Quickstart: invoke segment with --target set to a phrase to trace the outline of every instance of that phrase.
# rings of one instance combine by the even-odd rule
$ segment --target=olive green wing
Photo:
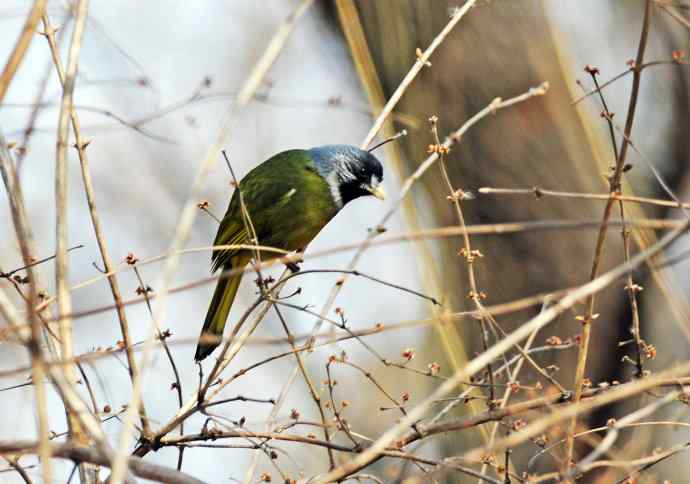
[[[302,188],[306,170],[314,171],[309,175],[317,177],[312,161],[305,150],[290,150],[278,154],[262,163],[248,173],[240,182],[240,189],[244,203],[260,243],[274,242],[278,248],[285,248],[277,241],[274,233],[280,224],[276,224],[275,213],[282,213],[281,208],[288,204],[296,191],[295,187]],[[250,238],[245,228],[238,192],[235,191],[214,241],[214,245],[230,245],[249,244]],[[213,251],[212,260],[212,272],[227,264],[243,249],[221,249]]]
[[[243,245],[248,244],[249,238],[243,223],[237,221],[235,217],[232,217],[229,209],[228,212],[222,221],[213,244],[214,246],[227,245]],[[212,272],[217,271],[221,267],[226,265],[231,261],[232,257],[238,254],[241,249],[214,249],[212,255]]]
[[[226,215],[222,221],[213,244],[214,246],[229,245],[248,245],[250,241],[243,218],[240,211],[231,206]],[[212,252],[212,272],[225,265],[235,256],[244,249],[235,248],[231,249],[217,249]],[[262,214],[247,207],[250,218],[260,240],[265,231],[264,228],[266,224],[262,221]],[[280,194],[276,200],[268,202],[273,210],[288,203],[291,196],[290,190],[287,192]],[[257,215],[251,215],[253,213]]]

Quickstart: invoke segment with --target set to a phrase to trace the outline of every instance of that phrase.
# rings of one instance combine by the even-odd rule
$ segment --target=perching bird
[[[383,200],[385,194],[380,185],[383,177],[383,166],[370,152],[348,145],[329,145],[305,150],[290,150],[279,153],[250,171],[240,182],[240,191],[235,190],[214,241],[214,245],[231,245],[250,244],[251,237],[245,228],[250,220],[260,245],[273,247],[289,251],[302,251],[329,221],[349,202],[359,197],[371,195]],[[219,345],[228,316],[242,277],[242,273],[219,280],[207,313],[195,354],[195,361],[203,360]],[[212,253],[212,273],[222,267],[224,271],[244,268],[254,256],[251,249],[231,250],[219,250]],[[280,256],[277,252],[261,251],[260,256],[263,261]],[[246,222],[242,215],[239,191],[249,216]]]

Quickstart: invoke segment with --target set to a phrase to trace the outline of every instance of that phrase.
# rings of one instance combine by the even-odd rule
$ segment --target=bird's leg
[[[292,273],[296,273],[300,271],[300,267],[297,263],[293,262],[289,262],[285,264],[287,265],[286,266]]]
[[[203,387],[203,368],[200,361],[195,362],[198,366],[198,371],[199,385],[197,395],[197,405],[200,406],[203,404],[204,398],[205,396],[202,391]]]
[[[297,262],[302,262],[304,260],[300,257],[301,258],[297,261],[293,262],[288,262],[285,264],[288,269],[294,274],[300,271],[300,267]],[[302,254],[304,250],[305,249],[299,249],[295,252],[298,254]]]

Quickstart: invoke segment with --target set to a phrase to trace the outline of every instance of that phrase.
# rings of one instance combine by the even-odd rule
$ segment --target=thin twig
[[[592,95],[602,91],[602,90],[615,82],[631,73],[635,73],[635,67],[630,67],[607,81],[600,84],[600,86],[587,92],[582,96],[571,102],[571,105],[575,105]],[[672,59],[668,60],[663,60],[653,61],[641,64],[640,70],[643,70],[649,67],[661,65],[682,65],[685,63]]]
[[[563,230],[600,229],[601,220],[542,220],[535,221],[472,225],[462,229],[456,226],[442,227],[386,236],[368,242],[368,247],[379,247],[398,243],[404,241],[413,241],[427,239],[455,237],[466,232],[470,235],[506,235],[526,232],[535,233],[540,231]],[[264,262],[261,266],[262,269],[298,260],[310,260],[362,247],[362,241],[299,255],[299,257],[288,256]],[[683,221],[668,219],[643,219],[641,220],[627,220],[627,226],[661,230],[676,229],[685,225]],[[228,277],[254,269],[253,268],[228,271],[218,276],[207,277],[194,282],[170,289],[170,293],[176,293],[198,287],[215,281],[219,278]],[[225,245],[221,246],[207,246],[178,251],[178,256],[195,252],[229,248],[246,248],[251,249],[251,245]],[[74,319],[112,310],[116,307],[112,304],[74,313],[69,316]],[[89,286],[105,278],[106,273],[72,287],[73,290]],[[157,261],[169,258],[167,253],[142,261],[137,265],[142,266]],[[141,304],[146,301],[142,297],[122,302],[124,306]],[[56,300],[48,298],[35,309],[43,310]],[[620,221],[610,221],[606,228],[611,229],[622,225]],[[151,300],[157,298],[155,294],[149,296]]]
[[[325,413],[321,402],[321,398],[305,366],[300,352],[296,351],[296,347],[289,328],[279,308],[274,303],[273,307],[280,321],[292,348],[298,366],[309,391],[311,397],[319,413],[323,429],[325,439],[328,443],[332,440],[329,432]],[[330,469],[335,468],[335,459],[331,448],[327,448]],[[337,411],[334,405],[333,412]],[[336,418],[340,416],[335,412]],[[350,432],[346,430],[348,436]],[[332,400],[332,391],[331,398]]]
[[[128,464],[135,476],[167,484],[204,484],[204,482],[190,475],[156,464],[147,462],[135,457],[128,457]],[[110,463],[108,458],[97,449],[76,445],[72,443],[50,443],[51,453],[56,457],[70,460],[76,463],[90,463],[108,467]],[[38,442],[18,440],[13,441],[3,440],[0,444],[0,452],[5,453],[21,454],[34,453],[38,446]]]
[[[189,197],[184,205],[176,230],[169,247],[169,255],[162,276],[156,284],[158,294],[154,308],[154,321],[162,321],[165,317],[165,301],[175,273],[179,264],[179,253],[187,239],[197,212],[195,201],[220,153],[221,146],[225,141],[235,124],[237,115],[252,99],[278,56],[285,46],[298,20],[313,2],[313,0],[302,0],[297,9],[281,24],[259,60],[243,85],[236,104],[225,113],[214,143],[208,148],[206,156],[201,163],[195,180],[191,188]],[[138,378],[133,386],[132,398],[128,411],[125,415],[118,461],[113,466],[113,483],[121,484],[126,456],[125,450],[128,444],[127,434],[131,431],[132,408],[138,408],[138,402],[141,398],[142,378]],[[155,435],[153,439],[158,439],[177,426],[181,418],[193,413],[198,401],[198,396],[194,395],[178,412],[176,416]],[[145,345],[142,358],[142,368],[146,367],[150,358],[150,350],[154,338],[150,338],[150,343]],[[138,449],[150,449],[150,446],[142,446]],[[245,333],[247,337],[252,333]]]
[[[33,482],[23,466],[19,464],[19,460],[14,458],[9,458],[5,457],[11,467],[15,469],[18,474],[19,474],[26,484],[33,484]]]
[[[25,126],[22,130],[22,139],[19,145],[20,148],[17,157],[17,171],[21,174],[24,160],[29,152],[31,139],[36,130],[36,123],[42,110],[43,105],[42,101],[46,94],[49,83],[52,78],[53,66],[52,59],[45,64],[45,71],[41,79],[41,82],[33,101],[31,104],[31,112]],[[63,34],[67,30],[69,23],[74,19],[70,15],[65,21],[60,30],[57,40],[59,50],[63,42],[68,36]],[[11,105],[9,103],[3,103],[3,107]],[[45,13],[48,13],[47,8]]]
[[[345,401],[341,402],[341,406],[337,405],[334,393],[334,388],[336,381],[332,378],[331,371],[331,366],[336,360],[330,357],[325,366],[327,378],[326,381],[328,387],[328,391],[330,399],[330,407],[332,410],[338,426],[338,429],[344,432],[355,448],[359,448],[360,444],[356,439],[350,430],[350,426],[346,419],[342,416],[342,412],[338,409],[342,406],[343,412],[346,405]],[[331,469],[335,467],[333,464]],[[293,350],[295,349],[293,345]]]
[[[96,206],[94,189],[89,167],[89,160],[85,149],[92,142],[83,138],[81,132],[79,119],[76,110],[72,108],[69,113],[75,140],[75,147],[79,157],[84,188],[92,224],[104,267],[105,272],[109,274],[107,278],[115,304],[123,340],[126,347],[130,347],[131,341],[129,326],[124,308],[118,282],[115,274],[110,274],[114,268],[111,261],[103,232],[99,213]],[[55,29],[51,24],[48,14],[44,14],[42,18],[46,37],[58,77],[64,90],[67,86],[65,73],[60,58],[59,49],[55,37]],[[138,373],[137,364],[130,350],[127,354],[128,370],[132,382]],[[145,436],[151,432],[143,401],[140,410],[141,425]]]
[[[477,311],[482,315],[479,319],[482,344],[482,350],[486,351],[489,346],[489,335],[487,329],[487,319],[492,316],[485,316],[482,311],[483,307],[481,301],[485,294],[479,290],[476,280],[475,267],[474,262],[482,256],[481,251],[472,249],[469,235],[465,232],[462,237],[464,246],[458,254],[465,259],[467,276],[470,290],[468,296],[473,303]],[[443,179],[449,191],[447,199],[451,201],[454,207],[460,228],[466,227],[464,215],[460,203],[462,190],[455,189],[452,184],[446,168],[446,155],[449,150],[442,147],[438,134],[437,117],[433,115],[429,120],[431,124],[431,131],[434,138],[434,148],[439,156],[439,164]],[[495,393],[493,371],[490,363],[486,369],[489,386],[489,396],[488,405],[490,409],[495,403]]]
[[[300,277],[307,274],[334,273],[339,274],[346,274],[364,278],[385,286],[407,293],[411,294],[428,301],[435,305],[442,305],[436,298],[414,290],[401,285],[397,284],[369,275],[358,270],[325,269],[305,269],[298,272],[287,275],[284,279],[285,282],[295,277]]]
[[[634,283],[632,273],[628,273],[627,282],[625,288],[628,294],[633,324],[632,331],[635,342],[636,368],[636,375],[639,379],[643,376],[644,372],[642,357],[642,351],[643,343],[640,332],[640,321],[637,298],[637,292],[642,289]],[[599,85],[597,78],[598,70],[589,68],[589,72],[598,91],[600,100],[603,108],[603,115],[607,122],[611,139],[614,160],[618,160],[619,155],[615,136],[613,116],[609,109]],[[622,201],[618,199],[620,218],[623,225],[621,229],[623,248],[624,261],[627,262],[630,257],[630,231],[625,222],[626,219],[624,205]]]
[[[450,393],[460,382],[472,376],[483,369],[487,363],[500,356],[535,331],[547,325],[563,312],[572,307],[580,300],[603,289],[663,249],[687,231],[690,227],[690,223],[686,222],[683,229],[674,231],[668,234],[646,250],[635,255],[630,261],[615,268],[573,291],[555,304],[523,324],[509,335],[472,360],[463,368],[458,371],[415,407],[394,426],[381,436],[363,452],[350,461],[340,466],[326,475],[319,477],[313,482],[323,484],[340,479],[366,466],[378,458],[379,453],[401,435],[404,429],[419,419],[434,402]],[[511,433],[511,438],[516,435]]]
[[[373,243],[373,239],[382,232],[385,225],[400,206],[414,184],[439,158],[439,153],[435,152],[428,157],[425,161],[421,163],[415,172],[406,179],[402,186],[398,197],[380,221],[376,227],[362,243],[358,244],[358,248],[346,270],[354,270],[363,254]],[[500,98],[496,98],[486,107],[472,117],[457,130],[449,135],[440,147],[445,150],[450,150],[472,126],[487,116],[499,110],[527,100],[533,97],[545,95],[549,87],[548,83],[542,83],[539,87],[533,88],[523,94],[504,101]],[[316,333],[320,328],[324,318],[329,312],[346,281],[346,275],[333,287],[320,313],[321,317],[315,323],[312,329],[312,333]]]
[[[617,420],[611,425],[609,430],[598,446],[594,449],[574,466],[569,469],[567,477],[571,478],[579,474],[586,467],[608,451],[613,445],[617,439],[621,429],[627,425],[649,416],[663,407],[677,400],[682,393],[681,391],[668,392],[666,396],[647,405]]]
[[[158,337],[165,352],[172,369],[175,380],[174,384],[172,385],[176,390],[179,408],[181,408],[183,404],[183,393],[182,384],[177,366],[171,352],[166,340],[168,336],[161,331],[161,328],[157,328],[158,332]],[[139,270],[134,263],[132,265],[133,269],[142,290],[149,314],[153,317],[153,311],[149,296],[148,287],[144,281]],[[178,455],[177,470],[180,471],[182,467],[184,449],[180,447]],[[184,435],[184,422],[180,422],[180,434]],[[127,353],[129,356],[130,352]]]
[[[58,123],[56,147],[55,190],[56,222],[56,255],[55,272],[57,303],[59,319],[58,323],[60,339],[60,357],[66,359],[73,358],[73,345],[72,322],[69,316],[71,312],[71,298],[69,290],[68,229],[68,171],[67,166],[68,122],[72,109],[74,90],[79,58],[88,10],[88,0],[79,0],[75,12],[75,24],[73,29],[63,81],[62,99]],[[80,419],[68,410],[68,420],[72,436],[77,444],[88,445],[88,440],[81,425]],[[73,386],[77,383],[77,376],[74,366],[70,365],[63,369],[67,384]],[[88,468],[80,466],[81,480],[92,481]]]
[[[625,126],[625,135],[629,137],[632,130],[636,109],[641,79],[641,71],[638,67],[643,64],[650,25],[651,9],[651,0],[646,0],[643,23],[635,64],[636,68],[633,74],[633,83]],[[587,297],[585,313],[582,319],[582,330],[580,347],[574,379],[574,402],[578,403],[582,392],[591,333],[591,328],[594,315],[595,294],[593,293]],[[608,231],[607,227],[612,211],[614,200],[612,197],[606,204],[597,240],[590,276],[590,280],[595,280],[598,274],[604,250],[604,245]],[[621,179],[629,145],[628,140],[624,137],[616,163],[615,169],[610,178],[610,193],[620,193]],[[576,430],[577,418],[573,417],[569,425],[569,436],[566,448],[566,457],[564,463],[566,468],[570,466],[573,458],[574,442],[573,436]]]
[[[16,72],[23,60],[31,42],[41,16],[46,9],[47,0],[35,0],[31,9],[26,18],[24,26],[6,63],[0,76],[0,105],[2,103]]]
[[[455,9],[450,20],[433,40],[429,46],[416,60],[412,67],[408,72],[389,99],[381,112],[377,117],[369,132],[360,146],[362,149],[366,149],[371,143],[378,133],[386,120],[406,91],[418,74],[429,62],[430,58],[434,52],[443,42],[448,35],[471,8],[476,4],[477,0],[468,0],[463,6]]]
[[[538,329],[530,334],[530,335],[525,343],[523,350],[525,352],[525,356],[521,356],[512,372],[510,373],[508,386],[505,390],[500,402],[497,408],[501,409],[506,407],[513,392],[512,384],[516,384],[519,375],[526,358],[539,331]],[[496,439],[499,428],[499,424],[498,422],[493,425],[488,443],[488,447],[492,446]],[[510,448],[506,446],[506,464],[505,468],[506,472],[506,477],[508,480],[508,474],[509,468],[508,464],[509,460],[509,452]],[[486,472],[487,463],[483,463],[481,470],[482,473]],[[567,396],[561,391],[561,397]]]
[[[607,201],[612,197],[618,201],[653,205],[674,208],[690,209],[690,203],[679,203],[675,201],[643,197],[631,195],[596,193],[568,192],[544,189],[536,186],[531,188],[505,188],[483,187],[478,189],[477,192],[484,195],[531,195],[538,199],[548,197],[586,199]]]
[[[18,272],[25,270],[31,267],[34,267],[54,259],[56,256],[55,254],[35,261],[7,272],[0,271],[0,278],[6,278],[8,279]],[[84,248],[84,244],[78,244],[68,249],[67,252],[70,252],[77,249]]]
[[[617,386],[606,392],[596,397],[586,401],[574,402],[548,415],[534,421],[509,437],[498,442],[490,449],[476,448],[466,453],[463,457],[469,459],[474,459],[486,452],[499,451],[507,447],[513,447],[543,433],[546,429],[551,428],[558,423],[570,419],[574,416],[590,412],[595,409],[632,397],[655,387],[663,380],[686,374],[690,371],[690,364],[686,362],[670,370],[666,370],[648,378],[639,379],[627,384]]]
[[[656,0],[655,3],[666,13],[683,26],[690,29],[690,21],[681,14],[674,9],[672,5],[666,5]]]

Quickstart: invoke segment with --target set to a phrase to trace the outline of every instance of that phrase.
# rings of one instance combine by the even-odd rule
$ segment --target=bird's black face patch
[[[369,152],[352,145],[327,145],[313,148],[308,151],[317,171],[328,184],[332,198],[338,210],[350,201],[362,196],[372,195],[382,199],[384,194],[380,185],[383,179],[383,166],[376,157]]]
[[[344,173],[341,174],[341,182],[339,186],[340,195],[343,205],[359,197],[364,196],[374,195],[374,191],[378,188],[383,179],[383,168],[378,159],[370,153],[362,150],[358,154],[358,156],[346,161],[343,165]]]

